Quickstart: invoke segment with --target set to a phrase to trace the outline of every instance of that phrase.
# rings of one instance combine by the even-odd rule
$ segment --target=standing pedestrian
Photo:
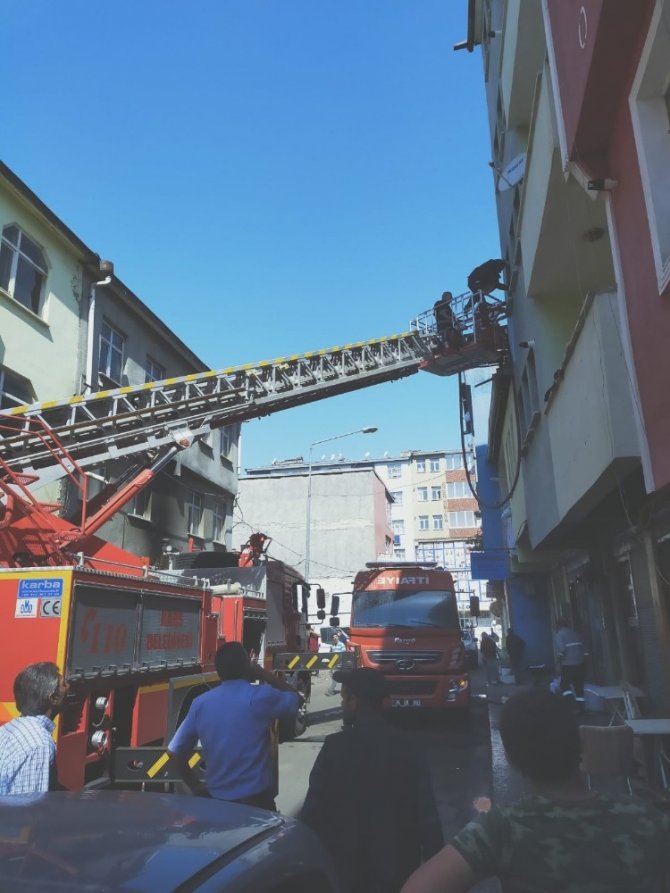
[[[457,321],[451,305],[453,298],[452,292],[444,292],[439,300],[435,302],[433,310],[436,322],[436,328],[438,336],[447,343],[448,346],[455,350],[459,350],[463,345],[463,337],[459,329]]]
[[[510,627],[507,634],[506,641],[506,650],[508,654],[512,671],[514,676],[515,684],[520,684],[522,680],[523,674],[522,662],[526,644],[525,640],[520,636],[513,632],[512,628]]]
[[[61,711],[68,689],[68,685],[55,664],[50,662],[40,662],[28,666],[18,674],[14,682],[14,696],[17,709],[21,715],[0,727],[0,795],[22,795],[43,793],[57,786],[55,766],[56,747],[52,736],[55,728],[54,718]]]
[[[500,684],[500,680],[498,654],[498,649],[493,637],[482,631],[480,642],[480,650],[484,661],[487,681],[488,684]]]
[[[565,699],[539,688],[514,695],[501,708],[499,728],[507,761],[529,780],[531,793],[511,805],[494,807],[465,826],[444,849],[414,873],[401,893],[465,893],[483,878],[498,877],[505,893],[568,893],[655,893],[666,890],[670,872],[670,817],[649,804],[633,798],[609,797],[587,789],[580,772],[580,741],[577,720]]]
[[[300,817],[316,833],[339,867],[345,893],[397,893],[411,872],[440,849],[443,837],[427,766],[412,741],[384,720],[381,709],[387,686],[380,670],[358,668],[351,671],[336,671],[335,676],[342,685],[343,718],[348,727],[343,731],[327,736],[310,775],[308,792]]]
[[[215,655],[215,665],[221,684],[194,699],[185,719],[168,745],[169,754],[176,758],[181,776],[194,794],[275,810],[275,779],[270,736],[270,726],[274,720],[296,717],[299,707],[299,696],[295,689],[279,677],[250,661],[247,652],[241,642],[228,642],[220,646]],[[202,746],[207,768],[205,785],[201,783],[187,762],[199,740]],[[255,681],[267,684],[254,685]]]
[[[331,652],[334,653],[344,652],[346,649],[346,645],[343,639],[341,638],[339,633],[333,633],[332,640]],[[330,670],[331,676],[330,688],[324,693],[329,696],[337,695],[337,682],[335,677],[336,669]]]
[[[584,710],[585,655],[585,651],[582,638],[580,634],[570,627],[565,617],[558,617],[555,639],[556,649],[561,670],[560,685],[562,694],[567,697],[574,696],[578,709]]]

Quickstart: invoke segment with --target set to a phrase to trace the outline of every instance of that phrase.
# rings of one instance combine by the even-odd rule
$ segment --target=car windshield
[[[354,591],[352,603],[352,627],[409,628],[425,628],[460,629],[455,597],[453,592],[446,590],[421,590],[402,592],[395,590]]]

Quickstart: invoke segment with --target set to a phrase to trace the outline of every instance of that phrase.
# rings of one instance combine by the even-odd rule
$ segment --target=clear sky
[[[3,4],[3,128],[0,156],[92,250],[114,262],[116,274],[208,364],[217,368],[406,331],[410,317],[431,306],[444,290],[464,291],[468,272],[498,251],[481,53],[453,52],[452,45],[466,37],[467,0],[194,0],[189,4],[158,0],[33,0]],[[372,424],[379,433],[343,439],[322,449],[349,457],[459,447],[455,381],[422,373],[400,382],[382,385],[244,424],[242,466],[249,467],[308,453],[309,443]]]

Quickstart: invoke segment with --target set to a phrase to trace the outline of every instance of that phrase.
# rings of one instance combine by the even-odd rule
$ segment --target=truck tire
[[[308,725],[307,712],[307,704],[309,696],[309,684],[300,678],[297,683],[297,689],[301,696],[301,702],[298,714],[295,718],[289,719],[283,719],[279,721],[279,742],[291,741],[300,736],[304,733]]]

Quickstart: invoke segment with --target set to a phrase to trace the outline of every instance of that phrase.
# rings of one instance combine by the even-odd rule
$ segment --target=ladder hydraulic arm
[[[432,357],[430,339],[416,331],[399,335],[221,370],[203,372],[166,380],[11,408],[0,419],[0,483],[20,474],[31,490],[71,473],[74,465],[79,469],[96,466],[110,459],[146,454],[176,444],[184,447],[219,427],[260,417],[282,410],[416,373]],[[44,432],[54,434],[53,443]]]

